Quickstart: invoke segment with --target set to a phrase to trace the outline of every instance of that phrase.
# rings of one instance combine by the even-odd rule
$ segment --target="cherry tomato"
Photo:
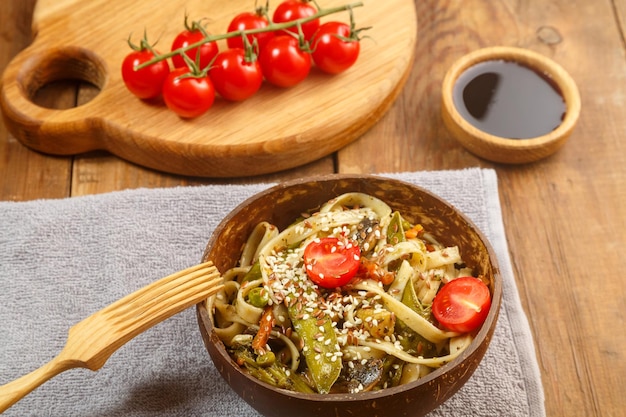
[[[299,19],[306,18],[315,15],[317,12],[316,8],[305,1],[297,0],[286,0],[279,4],[273,15],[273,23],[281,23],[293,21]],[[301,25],[303,35],[306,40],[310,40],[320,25],[319,19],[315,19]],[[294,26],[287,29],[295,34],[299,34],[297,26]]]
[[[173,51],[177,49],[183,48],[200,41],[206,36],[201,30],[197,29],[190,30],[186,29],[178,34],[173,41],[171,49]],[[218,42],[212,41],[202,44],[199,48],[199,68],[202,69],[206,68],[217,54],[219,51]],[[172,61],[175,68],[187,67],[187,64],[182,56],[178,54],[172,57]],[[187,50],[185,53],[192,61],[197,62],[198,47]]]
[[[228,32],[248,30],[264,28],[268,26],[268,20],[263,16],[257,13],[249,12],[243,12],[234,17],[228,27]],[[268,31],[246,36],[252,46],[254,39],[256,39],[258,46],[258,51],[260,51],[274,35],[274,32]],[[240,48],[244,49],[244,44],[241,35],[227,39],[227,44],[229,48]]]
[[[460,277],[449,282],[442,287],[434,298],[432,306],[432,312],[434,316],[442,326],[451,331],[464,333],[473,331],[482,325],[489,311],[491,304],[491,300],[489,288],[479,279],[472,277]]]
[[[348,284],[358,271],[360,263],[360,249],[358,244],[333,237],[327,237],[310,242],[305,249],[303,257],[306,271],[311,280],[318,285],[325,288],[336,288]]]
[[[311,64],[311,56],[300,48],[298,39],[288,35],[281,35],[271,39],[259,55],[259,62],[261,66],[264,77],[270,83],[280,87],[289,87],[294,86],[304,80],[310,72]]]
[[[134,95],[142,99],[151,99],[157,97],[161,94],[163,84],[170,71],[167,61],[163,60],[139,70],[135,70],[135,67],[154,58],[154,54],[145,48],[144,50],[134,51],[127,55],[123,61],[121,70],[123,79],[126,86]]]
[[[246,52],[240,48],[234,48],[219,53],[216,58],[209,72],[209,75],[214,85],[216,91],[223,97],[228,100],[235,101],[240,101],[248,98],[258,91],[262,84],[263,80],[263,76],[260,65],[255,58],[250,62],[246,60]]]
[[[351,67],[356,61],[359,55],[360,49],[360,41],[351,34],[350,26],[344,23],[331,21],[321,25],[311,40],[312,56],[315,65],[325,72],[333,74],[341,73]]]
[[[208,110],[213,104],[215,95],[215,91],[212,83],[208,76],[195,76],[189,72],[189,68],[179,68],[172,71],[166,79],[163,88],[163,98],[168,108],[183,118],[192,118],[200,116]]]

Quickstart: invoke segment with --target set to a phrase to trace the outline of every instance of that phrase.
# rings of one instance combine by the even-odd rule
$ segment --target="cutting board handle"
[[[98,125],[102,122],[89,108],[96,108],[99,97],[106,85],[108,77],[107,67],[104,61],[91,51],[76,46],[52,47],[44,47],[38,43],[36,38],[35,42],[15,57],[6,68],[2,78],[0,103],[7,128],[16,138],[26,145],[41,152],[63,155],[70,155],[104,148],[99,140]],[[38,90],[53,82],[63,80],[80,80],[95,85],[101,93],[89,102],[77,107],[62,110],[46,108],[36,104],[33,100]],[[74,135],[59,135],[59,131],[71,131]]]

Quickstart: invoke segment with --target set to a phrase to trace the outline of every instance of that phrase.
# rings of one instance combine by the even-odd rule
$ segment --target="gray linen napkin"
[[[130,190],[99,195],[66,199],[0,203],[0,385],[8,382],[37,368],[52,359],[64,346],[68,328],[99,309],[148,283],[198,262],[211,233],[223,216],[247,197],[270,185],[232,185]],[[6,412],[6,416],[258,416],[256,412],[231,391],[217,372],[203,346],[195,317],[195,311],[190,309],[158,325],[135,338],[113,355],[99,372],[80,369],[67,371],[47,382]],[[543,392],[532,337],[519,298],[511,267],[501,215],[495,171],[473,168],[465,170],[387,174],[425,187],[452,203],[471,218],[490,240],[498,255],[504,282],[504,300],[497,328],[485,358],[467,384],[445,404],[433,412],[431,416],[545,416]]]

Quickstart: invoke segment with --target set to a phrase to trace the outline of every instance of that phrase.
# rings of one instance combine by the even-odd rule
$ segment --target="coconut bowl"
[[[367,175],[331,175],[282,183],[252,196],[237,207],[223,219],[210,238],[203,257],[204,262],[210,260],[223,272],[237,264],[242,246],[257,223],[267,221],[283,229],[300,215],[345,192],[361,192],[373,195],[384,201],[394,210],[398,210],[410,221],[421,224],[445,245],[457,245],[465,263],[486,278],[492,295],[492,302],[487,318],[471,343],[458,357],[417,381],[395,387],[375,391],[340,394],[306,394],[280,389],[260,381],[243,371],[229,355],[224,345],[215,332],[205,302],[197,305],[197,317],[205,346],[214,364],[226,383],[242,398],[262,415],[275,417],[296,415],[300,417],[355,416],[379,416],[383,417],[424,416],[450,398],[466,383],[481,361],[488,347],[496,325],[502,296],[502,282],[494,252],[481,232],[469,219],[450,204],[427,190],[399,180]]]

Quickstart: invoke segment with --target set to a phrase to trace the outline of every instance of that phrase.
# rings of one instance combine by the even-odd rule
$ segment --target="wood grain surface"
[[[414,3],[419,21],[413,66],[403,91],[383,118],[362,136],[339,151],[298,168],[256,177],[213,179],[175,175],[143,168],[101,151],[70,157],[47,156],[26,148],[2,127],[0,131],[0,200],[24,200],[71,197],[139,187],[162,187],[218,183],[242,183],[275,181],[333,172],[382,173],[396,171],[454,169],[480,166],[496,169],[505,225],[517,285],[533,333],[545,394],[547,416],[625,416],[626,408],[623,379],[626,374],[625,327],[626,279],[621,272],[626,244],[626,80],[626,3],[620,0],[499,0],[422,0]],[[553,155],[535,163],[516,166],[494,164],[475,157],[455,141],[446,130],[440,117],[441,83],[448,68],[464,54],[485,46],[517,46],[544,54],[563,66],[577,82],[582,100],[581,118],[565,146]],[[30,29],[34,0],[0,0],[0,69],[31,42],[33,35]],[[71,107],[90,98],[90,89],[58,83],[41,92],[38,100],[57,107]]]
[[[159,52],[168,52],[177,33],[184,29],[185,13],[192,20],[205,19],[207,32],[214,34],[225,34],[230,20],[240,11],[253,10],[248,0],[137,1],[111,0],[65,0],[61,2],[48,1],[38,4],[33,22],[38,32],[34,42],[8,65],[4,74],[0,101],[8,128],[21,142],[36,150],[51,154],[68,155],[103,149],[141,165],[172,173],[217,177],[256,175],[299,166],[327,155],[353,141],[380,119],[398,95],[409,73],[417,32],[415,10],[411,0],[346,2],[339,0],[325,0],[319,4],[326,9],[354,4],[353,12],[357,28],[372,27],[367,32],[357,64],[344,73],[332,76],[313,68],[305,81],[292,88],[279,88],[266,83],[251,99],[235,103],[218,98],[209,112],[195,119],[181,119],[161,102],[137,100],[124,86],[120,70],[123,59],[131,51],[125,40],[129,35],[137,45],[145,31]],[[51,109],[33,102],[33,98],[42,86],[64,79],[80,80],[97,87],[98,92],[89,101],[68,109]],[[349,12],[342,11],[322,18],[322,22],[334,20],[350,23]],[[226,40],[219,40],[220,49],[226,49]]]

